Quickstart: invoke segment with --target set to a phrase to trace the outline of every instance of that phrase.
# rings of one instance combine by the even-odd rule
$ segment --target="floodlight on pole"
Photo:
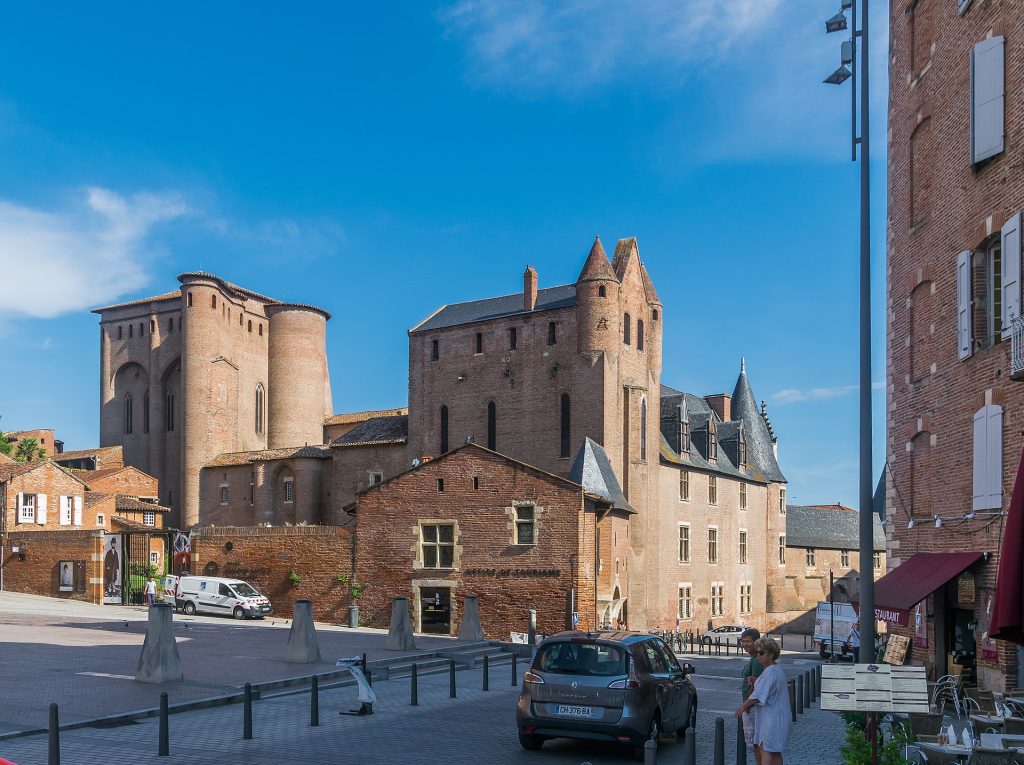
[[[847,28],[847,19],[842,10],[825,22],[826,30],[827,33],[831,33],[848,29]]]
[[[854,57],[852,40],[842,42],[841,47],[841,65],[852,65]]]
[[[851,77],[851,71],[845,66],[841,66],[826,78],[822,81],[827,84],[839,85],[841,84]]]
[[[852,0],[841,0],[841,10],[845,11],[852,9]]]

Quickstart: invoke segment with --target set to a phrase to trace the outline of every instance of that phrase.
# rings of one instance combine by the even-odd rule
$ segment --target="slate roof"
[[[624,496],[617,478],[605,451],[601,445],[587,437],[577,455],[567,479],[583,486],[585,491],[598,496],[612,503],[612,507],[632,513],[636,512],[629,504]]]
[[[309,458],[318,459],[330,459],[331,455],[328,445],[306,445],[308,446],[283,448],[268,450],[261,450],[226,453],[217,456],[207,463],[206,467],[217,467],[250,464],[256,462],[289,459]]]
[[[576,306],[576,293],[575,284],[567,284],[538,290],[535,308],[531,311],[524,309],[522,292],[504,296],[442,306],[437,310],[410,330],[411,333],[428,331],[481,321]]]
[[[859,546],[859,515],[856,510],[838,504],[813,506],[795,505],[787,505],[786,522],[786,545],[792,547],[857,550]],[[875,551],[886,551],[885,533],[877,516],[873,514],[873,539]]]
[[[362,423],[333,441],[330,446],[335,447],[371,446],[407,443],[408,437],[408,414],[374,417]]]
[[[383,410],[371,410],[359,412],[343,413],[336,414],[325,419],[324,425],[338,425],[364,422],[372,418],[378,417],[404,415],[408,415],[408,407],[401,407]]]
[[[775,456],[772,438],[752,392],[743,364],[731,399],[731,420],[744,420],[744,434],[747,445],[747,460],[754,468],[772,482],[788,482],[779,466]]]

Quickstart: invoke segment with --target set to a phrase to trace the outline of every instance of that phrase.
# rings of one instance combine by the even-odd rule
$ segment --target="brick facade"
[[[102,603],[102,556],[103,534],[92,530],[27,532],[17,528],[10,533],[3,549],[2,573],[4,590],[97,603]],[[61,591],[59,566],[62,561],[73,562],[76,568],[71,591]],[[20,548],[20,553],[10,552],[14,546]]]
[[[86,486],[81,480],[65,471],[49,460],[32,463],[20,463],[0,465],[0,510],[2,517],[0,528],[7,533],[97,528],[94,518],[84,511]],[[76,504],[81,510],[81,524],[74,524]],[[23,518],[22,507],[26,510]],[[42,511],[45,506],[45,517]]]

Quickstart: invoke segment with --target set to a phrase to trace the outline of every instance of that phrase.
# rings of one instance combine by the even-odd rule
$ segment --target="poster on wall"
[[[61,592],[71,592],[73,589],[74,573],[74,563],[71,561],[60,561],[58,565],[58,590]]]
[[[191,531],[187,532],[177,532],[174,537],[172,559],[172,569],[174,574],[179,575],[191,573]]]
[[[928,641],[927,623],[925,602],[921,602],[917,606],[914,612],[914,645],[920,647],[928,647]]]
[[[104,549],[103,562],[103,604],[122,604],[122,569],[123,539],[121,534],[103,534]]]
[[[981,654],[982,660],[995,663],[998,659],[997,644],[989,635],[989,629],[994,592],[986,589],[982,591],[982,597],[983,611],[975,628],[975,634],[981,633],[982,638],[981,643]]]

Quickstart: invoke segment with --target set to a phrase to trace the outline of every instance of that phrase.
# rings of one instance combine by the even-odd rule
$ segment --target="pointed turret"
[[[578,351],[583,352],[601,352],[610,353],[617,350],[617,337],[620,284],[601,243],[600,238],[596,237],[576,282]]]
[[[773,482],[786,482],[776,459],[773,437],[755,399],[746,373],[744,360],[741,364],[741,369],[731,401],[731,420],[742,420],[744,424],[744,434],[747,447],[747,460],[752,469],[758,472],[767,480]]]
[[[583,282],[596,280],[603,281],[617,279],[598,235],[595,239],[589,254],[582,268],[577,280],[577,285]]]
[[[660,306],[661,302],[655,290],[652,282],[645,266],[641,262],[641,277],[647,303],[650,305],[655,305]]]

